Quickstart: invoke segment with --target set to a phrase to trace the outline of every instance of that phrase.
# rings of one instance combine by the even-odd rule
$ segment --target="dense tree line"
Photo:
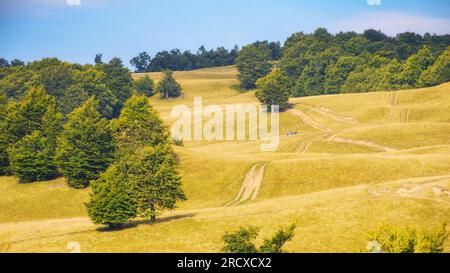
[[[133,83],[130,71],[125,67],[120,59],[116,58],[111,59],[108,63],[99,63],[95,65],[85,65],[73,64],[61,61],[55,58],[46,58],[39,61],[35,61],[22,66],[12,66],[0,68],[0,92],[8,99],[19,100],[23,98],[28,90],[33,87],[43,87],[48,94],[54,98],[62,114],[66,116],[90,97],[94,95],[99,102],[98,109],[105,118],[110,119],[117,116],[121,109],[125,100],[129,98],[132,92],[132,85]]]
[[[264,49],[251,47],[252,54],[246,51],[244,46],[238,57],[239,78],[243,87],[254,88],[258,77],[268,77],[264,80],[259,80],[260,84],[257,96],[263,104],[274,100],[281,105],[287,104],[285,92],[287,88],[291,97],[313,96],[317,95],[406,89],[432,86],[450,81],[450,35],[421,35],[408,32],[399,34],[394,37],[389,37],[380,31],[368,30],[361,34],[350,32],[342,32],[334,35],[322,28],[318,28],[313,34],[296,33],[287,39],[281,51],[281,58],[277,66],[279,70],[274,71],[269,75],[267,54]],[[277,86],[280,92],[273,92],[273,86]],[[281,86],[280,77],[285,77]]]
[[[393,38],[387,36],[381,32],[373,30],[368,30],[361,34],[351,32],[339,33],[333,36],[324,29],[318,29],[312,34],[297,33],[288,38],[282,50],[283,55],[280,61],[280,69],[292,79],[292,96],[302,96],[383,90],[395,90],[419,87],[423,86],[420,80],[421,74],[439,58],[450,44],[450,35],[439,36],[427,34],[423,36],[412,33],[402,33]]]
[[[272,66],[270,62],[271,58],[271,53],[269,48],[263,44],[251,44],[242,48],[238,55],[236,63],[239,72],[238,77],[241,89],[251,89],[256,87],[256,81],[270,73]]]
[[[134,57],[130,60],[130,64],[135,68],[135,72],[153,72],[166,70],[179,71],[183,71],[209,67],[234,65],[239,49],[236,45],[231,51],[223,47],[219,47],[215,50],[208,50],[202,45],[195,54],[189,51],[185,51],[183,52],[178,49],[174,49],[169,51],[161,51],[155,54],[153,58],[146,52],[143,52]]]
[[[11,62],[3,58],[0,58],[0,68],[13,67],[22,66],[26,64],[23,61],[16,59],[11,60]]]
[[[240,50],[236,60],[236,65],[239,71],[238,78],[240,81],[240,87],[243,89],[251,89],[256,87],[256,80],[269,74],[272,68],[272,61],[280,60],[281,54],[281,46],[279,42],[258,41],[244,47]]]
[[[87,205],[89,215],[95,223],[116,227],[137,216],[148,217],[153,223],[158,211],[165,208],[170,209],[174,208],[177,201],[186,199],[181,188],[181,179],[178,173],[178,165],[174,158],[169,134],[155,110],[151,108],[147,96],[152,95],[154,88],[163,95],[178,96],[182,88],[173,78],[171,72],[166,72],[164,78],[155,88],[152,80],[146,77],[134,82],[129,71],[122,64],[120,59],[114,58],[109,63],[102,63],[100,54],[96,56],[96,65],[84,65],[72,64],[54,59],[45,59],[19,66],[8,66],[0,69],[0,175],[16,175],[21,183],[47,180],[64,175],[69,186],[76,188],[84,188],[92,184],[92,199]]]
[[[230,50],[223,47],[219,47],[215,49],[208,50],[202,45],[195,54],[189,51],[180,51],[179,49],[175,49],[168,51],[161,51],[155,54],[153,58],[146,52],[143,52],[134,57],[130,60],[130,64],[135,68],[135,72],[157,72],[166,70],[179,71],[183,71],[210,67],[234,65],[240,48],[237,46]],[[260,47],[266,47],[269,51],[270,59],[276,60],[280,58],[281,54],[281,46],[279,42],[256,41],[253,45]]]

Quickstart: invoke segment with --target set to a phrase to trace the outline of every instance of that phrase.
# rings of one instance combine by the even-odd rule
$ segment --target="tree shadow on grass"
[[[128,229],[133,228],[135,228],[140,225],[156,225],[162,223],[174,221],[183,219],[187,218],[191,218],[196,215],[193,213],[185,213],[187,214],[183,214],[171,216],[166,217],[156,218],[156,222],[152,223],[150,219],[148,219],[136,220],[125,223],[121,226],[117,228],[111,228],[107,226],[105,226],[97,228],[97,231],[104,232],[109,232]]]

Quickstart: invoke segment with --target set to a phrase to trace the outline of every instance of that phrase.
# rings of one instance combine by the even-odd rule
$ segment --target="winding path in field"
[[[395,181],[389,183],[404,182],[410,182],[410,187],[405,187],[408,185],[407,183],[402,187],[394,189],[393,190],[388,187],[378,188],[381,186],[375,186],[374,189],[369,189],[368,192],[375,196],[391,195],[402,198],[408,198],[425,200],[432,201],[445,204],[450,205],[450,190],[443,186],[439,185],[439,182],[450,179],[450,175],[444,175],[440,176],[418,177],[402,179]],[[425,195],[426,191],[432,194],[430,195]]]
[[[377,149],[384,152],[389,152],[396,151],[397,149],[389,147],[366,141],[359,140],[355,140],[338,137],[336,135],[338,134],[336,133],[328,138],[327,140],[330,141],[341,143],[347,143],[362,146],[373,148]]]
[[[237,205],[245,201],[250,201],[256,198],[263,180],[264,172],[265,168],[267,164],[265,163],[257,163],[251,167],[250,171],[247,172],[241,187],[238,193],[235,198],[224,205],[226,207]]]
[[[352,117],[350,116],[343,116],[339,115],[331,109],[324,107],[317,107],[313,106],[303,103],[299,104],[309,109],[329,118],[337,121],[346,123],[351,124],[355,124],[360,123]]]
[[[396,151],[397,149],[381,145],[367,141],[349,139],[336,136],[341,132],[333,132],[335,133],[325,140],[334,142],[343,143],[347,143],[362,146],[373,148],[377,149],[383,152],[387,152]],[[330,133],[334,131],[333,129],[324,126],[318,123],[302,111],[298,109],[291,109],[286,111],[298,117],[306,124],[312,127],[325,133]],[[305,153],[309,145],[313,140],[322,135],[316,135],[311,138],[307,138],[296,150],[301,153]]]
[[[287,112],[292,114],[300,118],[303,122],[312,127],[321,131],[326,132],[332,132],[333,130],[322,125],[313,120],[312,118],[307,115],[302,111],[298,109],[291,109],[287,111]]]

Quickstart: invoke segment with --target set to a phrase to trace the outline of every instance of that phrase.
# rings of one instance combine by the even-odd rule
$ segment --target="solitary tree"
[[[269,62],[271,58],[271,53],[268,47],[259,47],[255,45],[248,45],[240,50],[236,61],[237,67],[239,71],[238,78],[241,83],[241,87],[244,89],[249,89],[257,87],[255,84],[256,80],[270,73],[272,65]]]
[[[164,70],[164,75],[163,79],[159,82],[156,89],[160,94],[162,98],[166,98],[167,99],[170,97],[179,97],[181,94],[182,89],[179,83],[177,83],[175,79],[173,77],[173,72],[168,70],[166,70],[165,72]]]
[[[288,103],[290,88],[290,79],[284,75],[282,71],[277,69],[268,75],[258,80],[256,84],[258,89],[256,96],[259,101],[264,104],[270,105],[278,105],[280,110],[284,110],[288,107]]]
[[[181,186],[181,179],[179,175],[176,161],[173,156],[171,147],[167,145],[159,145],[155,147],[146,147],[137,152],[136,154],[129,157],[126,161],[127,176],[134,189],[133,192],[136,200],[138,215],[144,217],[150,217],[151,223],[155,222],[158,209],[172,209],[176,207],[176,201],[187,200]]]
[[[58,139],[57,159],[58,165],[61,172],[68,180],[69,185],[75,188],[83,188],[88,186],[89,182],[98,178],[100,172],[104,171],[112,161],[114,148],[113,141],[108,121],[102,118],[96,108],[98,103],[94,98],[90,98],[80,107],[74,110],[69,116],[68,121],[64,126],[64,130],[62,136]]]
[[[103,173],[101,175],[99,179],[92,182],[92,188],[91,199],[86,205],[89,216],[94,223],[106,225],[110,228],[119,228],[124,223],[133,218],[137,215],[135,200],[134,201],[132,187],[128,184],[127,175],[119,165],[112,165]]]
[[[154,84],[153,80],[146,75],[136,80],[134,80],[134,89],[136,94],[139,95],[143,95],[149,97],[153,96],[154,94]]]
[[[177,201],[186,199],[181,187],[180,177],[178,174],[177,167],[170,147],[166,145],[160,145],[155,147],[146,147],[138,151],[134,155],[130,155],[118,159],[106,172],[101,175],[99,179],[93,182],[93,192],[91,196],[91,200],[87,205],[88,212],[92,220],[96,223],[109,225],[111,227],[116,227],[129,220],[137,216],[150,217],[151,224],[155,222],[158,209],[173,209]]]

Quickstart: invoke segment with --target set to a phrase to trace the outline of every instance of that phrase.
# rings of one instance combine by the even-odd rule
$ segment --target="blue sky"
[[[283,41],[293,33],[299,31],[310,32],[319,27],[326,27],[332,32],[352,30],[359,31],[369,28],[380,29],[391,35],[404,31],[426,32],[442,34],[450,34],[450,1],[445,0],[271,0],[97,0],[0,0],[0,56],[9,59],[17,58],[27,61],[48,57],[57,57],[64,60],[82,63],[92,63],[95,54],[101,52],[106,60],[115,56],[122,58],[127,66],[130,58],[145,50],[153,55],[159,50],[177,48],[195,51],[201,45],[211,48],[223,45],[230,48],[236,44],[240,46],[259,40]]]

